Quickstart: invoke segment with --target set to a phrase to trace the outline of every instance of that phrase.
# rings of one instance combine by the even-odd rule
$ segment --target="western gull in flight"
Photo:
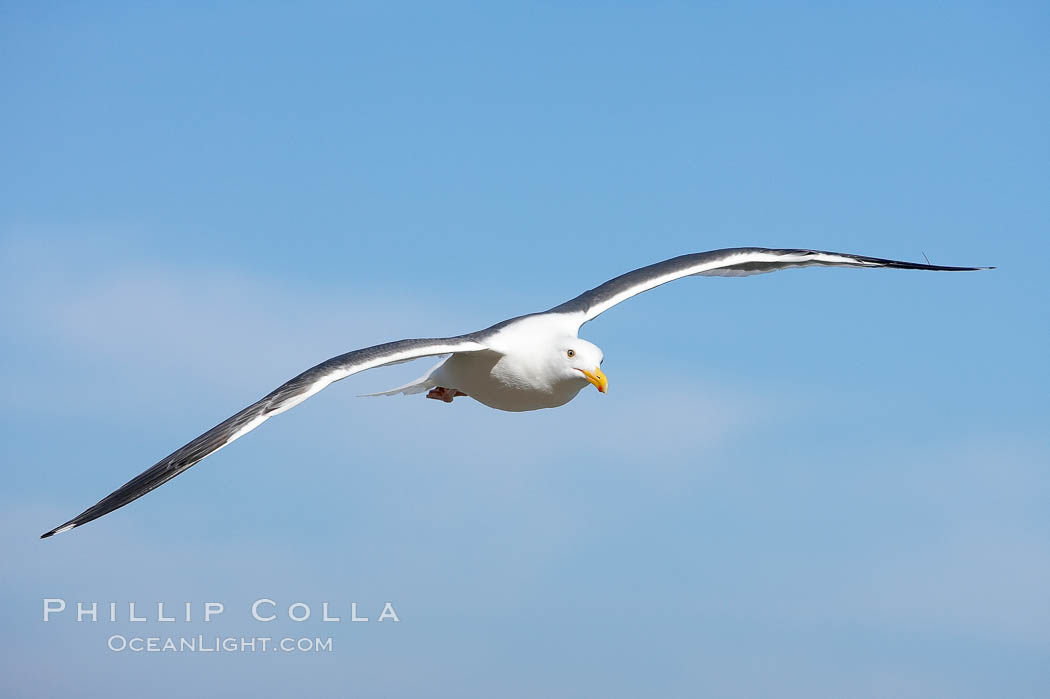
[[[597,346],[578,337],[580,327],[611,307],[635,295],[686,276],[746,276],[796,267],[822,266],[907,269],[941,271],[972,271],[989,267],[949,267],[814,250],[747,247],[718,250],[680,256],[628,272],[544,312],[515,317],[479,331],[451,337],[395,341],[341,354],[310,368],[169,455],[69,521],[43,534],[41,539],[65,532],[116,510],[151,491],[252,430],[270,418],[292,408],[334,382],[366,370],[425,357],[451,355],[414,383],[375,395],[412,394],[427,391],[427,397],[450,402],[456,397],[470,397],[491,408],[508,411],[527,411],[562,406],[589,384],[606,393],[608,381],[601,369],[604,354]]]

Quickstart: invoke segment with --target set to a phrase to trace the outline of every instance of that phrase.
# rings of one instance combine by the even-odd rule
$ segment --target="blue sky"
[[[1050,81],[1047,7],[1038,3],[737,4],[730,8],[685,4],[235,4],[4,4],[1,9],[0,232],[4,466],[0,675],[5,694],[24,696],[252,695],[295,692],[366,696],[1039,696],[1050,681],[1050,466],[1047,290]],[[610,394],[589,391],[561,410],[505,415],[468,402],[356,398],[415,378],[427,362],[372,372],[336,385],[127,508],[72,533],[41,542],[36,537],[302,369],[339,352],[402,337],[457,334],[558,303],[623,271],[678,254],[736,245],[808,247],[998,269],[978,276],[810,269],[743,279],[686,279],[623,304],[583,330],[605,352]],[[331,654],[137,654],[108,652],[107,636],[125,633],[333,636]],[[92,602],[223,601],[229,610],[213,625],[40,622],[42,597]],[[252,623],[245,610],[257,598],[334,605],[395,603],[399,624]]]

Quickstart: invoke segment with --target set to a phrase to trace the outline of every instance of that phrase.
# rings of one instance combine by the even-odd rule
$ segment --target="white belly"
[[[528,411],[561,406],[573,399],[587,382],[568,381],[551,384],[536,381],[535,373],[510,357],[492,352],[454,354],[432,372],[431,379],[436,385],[461,391],[486,406],[505,411]]]

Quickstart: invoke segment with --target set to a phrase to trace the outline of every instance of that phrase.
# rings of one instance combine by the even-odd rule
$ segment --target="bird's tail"
[[[439,386],[434,377],[435,370],[442,365],[438,364],[424,375],[409,383],[395,388],[384,391],[360,395],[357,397],[369,397],[403,395],[410,395],[425,392]]]

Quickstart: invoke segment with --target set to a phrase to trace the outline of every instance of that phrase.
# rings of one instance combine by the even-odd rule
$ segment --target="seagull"
[[[372,395],[419,394],[448,403],[459,397],[468,397],[497,410],[520,412],[559,407],[569,402],[589,384],[605,394],[609,382],[601,367],[604,357],[602,349],[578,336],[580,327],[625,299],[686,276],[747,276],[797,267],[820,266],[863,268],[889,268],[938,271],[976,271],[992,267],[950,267],[815,250],[740,247],[683,255],[625,273],[544,312],[514,317],[477,332],[445,338],[405,339],[356,350],[326,360],[296,376],[251,405],[198,436],[69,521],[41,535],[42,539],[76,528],[124,506],[174,478],[208,456],[250,432],[270,418],[291,409],[333,383],[366,370],[432,356],[448,356],[426,374],[410,384]]]

